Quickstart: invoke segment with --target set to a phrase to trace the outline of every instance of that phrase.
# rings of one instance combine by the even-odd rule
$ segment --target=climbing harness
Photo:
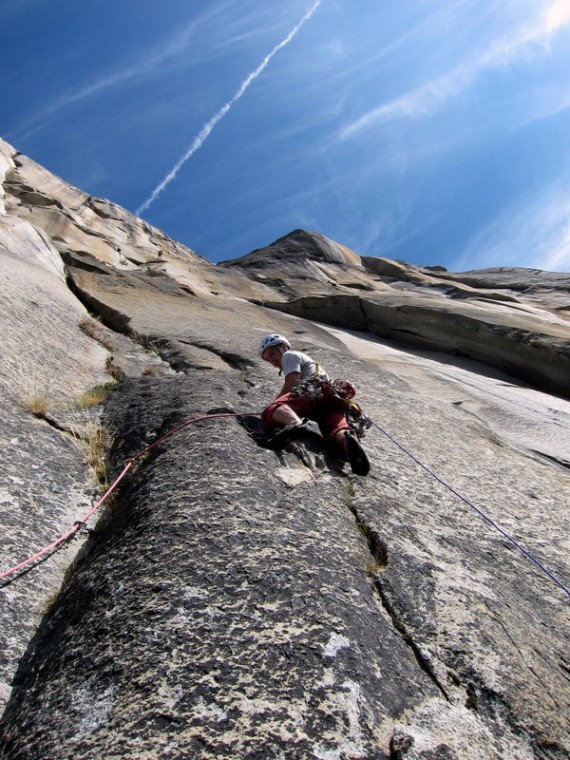
[[[357,390],[349,380],[339,379],[332,381],[317,363],[317,371],[308,378],[300,381],[292,388],[291,392],[299,396],[307,398],[313,402],[327,396],[334,396],[345,403],[345,416],[351,431],[359,439],[363,438],[372,423],[370,419],[363,411],[359,404],[353,400]]]
[[[330,378],[318,362],[316,362],[316,371],[307,378],[300,380],[291,390],[292,393],[298,396],[307,398],[313,401],[317,400],[323,397],[331,384]]]
[[[366,432],[373,424],[371,420],[363,411],[359,404],[351,400],[348,400],[345,415],[350,429],[360,440],[365,436]]]
[[[292,388],[291,392],[298,396],[307,398],[313,401],[322,399],[330,385],[330,381],[327,375],[315,374],[308,378],[300,381]]]

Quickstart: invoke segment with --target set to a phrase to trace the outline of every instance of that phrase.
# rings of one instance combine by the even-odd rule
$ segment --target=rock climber
[[[276,399],[267,406],[262,417],[265,427],[270,430],[281,428],[270,440],[270,446],[277,449],[282,448],[299,435],[306,427],[306,418],[316,421],[323,436],[331,445],[332,449],[346,456],[354,473],[360,475],[368,474],[370,467],[368,459],[357,437],[351,430],[345,415],[349,403],[339,393],[349,396],[354,395],[354,387],[346,381],[335,381],[334,385],[315,360],[303,352],[292,350],[288,339],[274,332],[263,338],[260,348],[260,357],[284,374],[284,383]]]

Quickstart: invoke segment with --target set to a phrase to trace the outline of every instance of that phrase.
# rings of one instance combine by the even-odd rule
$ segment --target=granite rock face
[[[307,296],[284,303],[277,301],[267,304],[274,308],[336,326],[364,330],[380,337],[413,347],[441,351],[474,359],[507,372],[513,376],[549,392],[570,398],[570,349],[567,320],[538,309],[524,308],[501,302],[490,303],[481,299],[450,303],[430,294],[423,294],[419,297],[404,292],[385,294],[378,298],[347,295]]]
[[[228,267],[234,272],[243,270],[257,284],[270,286],[274,293],[285,299],[314,292],[316,287],[320,292],[334,292],[338,290],[350,292],[355,288],[359,290],[373,290],[377,287],[367,276],[361,265],[361,259],[355,252],[319,234],[300,230],[295,230],[264,248],[254,251],[243,257],[222,263],[219,267]],[[287,264],[283,267],[284,260]]]
[[[506,271],[458,274],[359,256],[322,236],[300,231],[242,259],[217,267],[111,203],[88,198],[3,144],[0,148],[5,213],[0,217],[6,378],[3,382],[2,569],[31,554],[79,518],[99,488],[85,459],[91,427],[106,433],[107,480],[112,481],[133,457],[150,445],[91,524],[94,530],[2,585],[3,611],[1,756],[8,760],[174,758],[283,758],[429,760],[562,759],[570,755],[569,595],[508,538],[516,540],[560,581],[569,586],[570,404],[564,399],[568,336],[565,275]],[[279,454],[267,449],[258,414],[281,386],[272,368],[258,360],[259,338],[275,329],[318,358],[332,376],[350,377],[375,425],[363,440],[373,466],[368,478],[354,477],[314,430]],[[115,390],[97,407],[78,403],[85,390],[113,381]],[[32,407],[22,391],[24,377],[33,377],[48,405]]]
[[[0,335],[3,357],[0,379],[0,409],[2,450],[0,495],[2,535],[2,570],[16,562],[37,546],[51,541],[53,532],[66,529],[76,518],[77,509],[88,505],[93,485],[85,466],[81,442],[96,425],[96,414],[78,405],[82,397],[91,387],[110,379],[105,372],[106,350],[83,334],[79,325],[89,314],[66,287],[61,258],[44,234],[23,220],[0,216]],[[67,546],[43,572],[24,576],[18,584],[6,588],[0,638],[0,702],[4,705],[9,695],[9,683],[19,660],[45,612],[47,600],[59,589],[63,572],[70,562],[72,555]]]

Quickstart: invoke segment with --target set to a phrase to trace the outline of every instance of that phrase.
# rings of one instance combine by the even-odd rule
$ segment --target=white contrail
[[[233,98],[223,105],[217,113],[205,124],[188,149],[182,157],[142,204],[137,208],[135,213],[139,215],[151,205],[159,195],[175,178],[181,168],[203,144],[219,121],[228,113],[233,106],[243,95],[253,81],[263,72],[277,52],[289,44],[302,27],[311,17],[320,5],[322,0],[317,0],[290,33],[266,55],[261,64],[251,73],[247,77],[240,86]]]

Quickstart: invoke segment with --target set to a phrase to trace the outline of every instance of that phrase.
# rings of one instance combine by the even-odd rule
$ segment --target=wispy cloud
[[[547,51],[547,45],[553,36],[570,23],[570,0],[557,0],[546,9],[541,18],[518,28],[511,35],[501,38],[483,52],[465,61],[446,74],[430,81],[408,93],[371,110],[342,129],[339,135],[341,140],[350,138],[373,125],[399,118],[414,118],[434,112],[452,97],[457,96],[465,90],[485,71],[515,64],[519,60],[533,50]]]
[[[227,2],[199,16],[181,30],[173,37],[165,41],[153,50],[147,51],[135,62],[100,78],[82,87],[72,88],[55,99],[47,106],[38,112],[27,122],[19,126],[15,135],[20,142],[30,137],[45,127],[46,123],[55,118],[64,110],[90,100],[106,92],[145,77],[157,71],[166,62],[179,56],[189,49],[190,44],[207,23],[212,22],[233,3]]]
[[[523,266],[552,271],[570,271],[570,195],[565,184],[557,183],[543,197],[526,199],[515,207],[507,208],[504,213],[494,220],[474,238],[453,265],[453,269],[458,271],[489,266]]]
[[[562,27],[566,25],[570,22],[570,4],[569,0],[557,0],[546,11],[544,19],[544,26],[547,33],[552,34]]]
[[[155,188],[146,200],[135,210],[138,216],[151,205],[165,188],[174,180],[182,167],[202,146],[215,127],[231,109],[244,94],[252,83],[266,68],[277,53],[291,42],[302,27],[312,16],[321,4],[321,0],[316,0],[299,22],[284,39],[275,46],[265,57],[259,66],[247,76],[238,89],[235,95],[221,107],[218,111],[202,128],[182,157]]]

